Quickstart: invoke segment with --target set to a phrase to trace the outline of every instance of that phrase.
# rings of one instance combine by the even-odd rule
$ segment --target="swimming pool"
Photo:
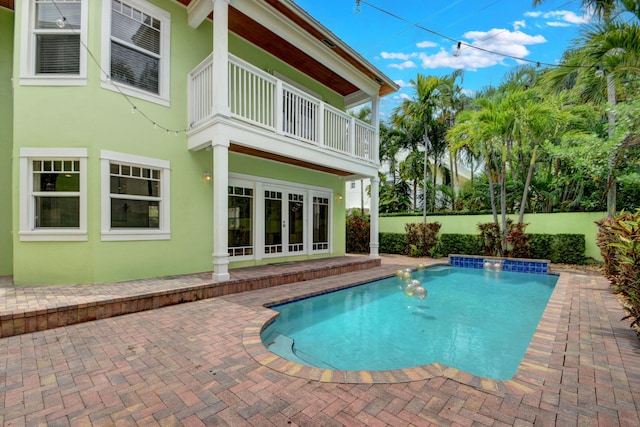
[[[281,305],[270,307],[280,313],[279,317],[262,331],[261,338],[270,351],[297,363],[329,369],[344,370],[384,370],[406,368],[438,362],[478,376],[500,380],[510,379],[516,372],[558,278],[554,275],[503,272],[444,266],[413,272],[413,278],[420,281],[429,293],[425,300],[407,297],[400,287],[402,281],[395,277]]]

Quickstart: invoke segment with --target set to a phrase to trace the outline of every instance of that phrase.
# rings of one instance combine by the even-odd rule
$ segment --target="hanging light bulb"
[[[65,27],[66,23],[66,17],[61,17],[56,20],[56,25],[61,29]]]
[[[360,10],[360,4],[361,0],[356,0],[355,5],[354,12],[355,14],[359,14]]]
[[[459,40],[457,43],[456,51],[454,52],[454,56],[457,57],[459,57],[461,53],[461,43]]]

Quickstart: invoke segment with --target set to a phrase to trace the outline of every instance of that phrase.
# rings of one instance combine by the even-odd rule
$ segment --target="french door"
[[[264,186],[264,256],[273,256],[294,255],[298,253],[305,253],[306,219],[305,196],[304,192],[277,187]]]

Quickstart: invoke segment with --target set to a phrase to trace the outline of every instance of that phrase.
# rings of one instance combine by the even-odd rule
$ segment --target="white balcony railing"
[[[375,134],[374,127],[351,116],[234,56],[230,55],[228,66],[229,82],[229,106],[232,116],[237,119],[282,135],[313,145],[371,162],[376,161],[374,148]],[[212,116],[213,95],[212,74],[213,57],[211,54],[189,74],[189,122],[194,129],[204,125]]]

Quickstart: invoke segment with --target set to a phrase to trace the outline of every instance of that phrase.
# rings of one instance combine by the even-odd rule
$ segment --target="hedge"
[[[438,243],[434,249],[433,254],[434,257],[442,257],[451,254],[476,255],[481,255],[482,251],[482,242],[479,235],[463,234],[454,234],[444,233],[440,235]]]
[[[380,250],[379,248],[380,253],[393,254],[405,254],[405,250],[406,242],[405,234],[401,233],[388,233],[382,232],[379,235]]]

